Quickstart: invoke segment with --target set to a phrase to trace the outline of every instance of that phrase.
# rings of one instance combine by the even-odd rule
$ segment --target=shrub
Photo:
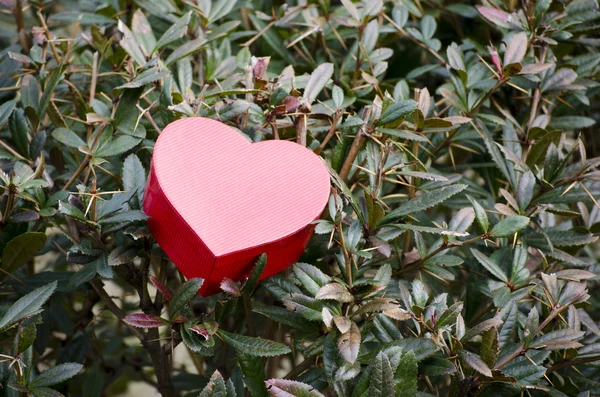
[[[188,395],[215,396],[310,396],[521,395],[582,396],[600,394],[599,302],[590,292],[597,286],[600,187],[591,128],[597,117],[600,12],[596,0],[461,2],[395,0],[271,2],[222,0],[189,2],[164,0],[51,2],[12,0],[2,1],[2,55],[0,63],[0,165],[1,337],[0,396],[114,395],[123,392],[131,381],[146,382],[165,396]],[[330,167],[333,191],[300,264],[262,282],[256,281],[268,258],[259,258],[249,279],[240,283],[225,279],[222,293],[205,299],[195,294],[202,280],[185,280],[152,239],[141,206],[153,145],[161,130],[173,120],[197,115],[214,118],[235,128],[253,140],[292,139],[320,154]]]

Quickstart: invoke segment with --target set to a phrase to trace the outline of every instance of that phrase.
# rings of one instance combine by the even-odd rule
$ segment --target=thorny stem
[[[318,155],[323,151],[327,144],[333,136],[334,136],[337,129],[337,124],[342,114],[340,111],[335,111],[333,119],[332,124],[328,133],[322,142],[320,146],[316,149],[315,149],[314,153]]]
[[[364,107],[362,118],[364,123],[359,127],[349,152],[341,169],[339,175],[342,180],[345,180],[350,172],[352,165],[354,161],[358,155],[361,146],[366,136],[368,123],[371,111],[371,107]]]

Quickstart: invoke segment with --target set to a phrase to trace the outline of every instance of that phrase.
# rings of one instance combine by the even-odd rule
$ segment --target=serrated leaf
[[[458,353],[462,360],[471,367],[478,372],[488,377],[492,377],[492,373],[490,369],[484,361],[477,355],[473,353],[467,351],[462,349],[458,351]]]
[[[71,378],[79,373],[83,367],[83,365],[76,363],[63,363],[55,366],[43,372],[33,379],[30,384],[32,387],[36,387],[49,386],[57,384],[63,381]]]
[[[141,313],[127,314],[123,319],[124,322],[132,326],[140,328],[154,328],[166,325],[168,325],[167,321],[158,316]]]
[[[369,385],[367,389],[367,396],[372,397],[379,397],[394,396],[394,376],[390,362],[386,354],[381,351],[376,357],[372,365],[372,369],[370,373]]]
[[[224,342],[228,344],[235,349],[237,353],[258,357],[271,357],[286,354],[291,352],[288,346],[281,343],[257,337],[252,337],[230,333],[219,328],[217,335],[222,338]]]
[[[331,283],[320,288],[316,294],[315,298],[319,300],[332,300],[340,302],[352,302],[354,298],[352,294],[348,291],[346,287],[340,284],[336,283]]]
[[[262,254],[258,259],[254,267],[247,280],[242,288],[242,292],[247,294],[251,294],[255,289],[259,279],[267,265],[268,259],[266,254]]]
[[[178,288],[175,292],[168,311],[169,315],[169,318],[173,319],[197,294],[202,285],[204,280],[200,278],[192,278],[187,281]]]
[[[493,327],[484,332],[482,337],[481,348],[481,357],[484,362],[492,369],[495,365],[498,357],[499,351],[499,344],[498,333],[497,328]],[[465,337],[464,340],[468,340]]]
[[[7,243],[2,253],[2,261],[1,266],[6,272],[11,273],[34,258],[39,251],[43,248],[46,242],[46,234],[39,232],[27,232],[14,238]],[[6,275],[3,271],[0,275],[0,280]]]
[[[417,395],[418,379],[418,370],[417,359],[413,351],[407,351],[401,358],[395,373],[395,396],[409,396],[413,397]]]
[[[484,208],[473,198],[468,195],[466,196],[473,206],[477,222],[481,228],[484,233],[487,233],[489,226],[489,221],[487,215]]]
[[[56,128],[52,133],[53,138],[61,143],[70,147],[77,148],[86,146],[85,142],[74,132],[72,130],[65,128]]]
[[[38,312],[42,306],[55,290],[58,282],[54,281],[53,282],[36,289],[22,297],[12,304],[0,319],[0,330],[20,320]]]
[[[490,318],[492,319],[485,320],[466,331],[464,335],[461,339],[465,342],[482,333],[490,329],[490,328],[494,328],[499,326],[504,322],[498,318]]]
[[[131,81],[115,88],[115,90],[119,90],[136,88],[145,86],[151,83],[162,79],[170,75],[169,70],[165,69],[160,69],[155,67],[146,70],[137,76]]]
[[[395,102],[385,109],[381,114],[378,121],[377,125],[382,126],[400,119],[406,116],[411,113],[416,109],[418,105],[416,101],[412,100],[405,100],[403,101]]]
[[[504,271],[491,259],[487,257],[487,256],[476,249],[471,248],[471,252],[480,264],[484,267],[493,275],[499,280],[508,283],[508,278]]]
[[[266,376],[265,375],[265,360],[250,355],[240,354],[238,352],[238,357],[241,370],[244,376],[244,382],[252,397],[267,397],[268,394],[265,383]]]
[[[447,325],[453,325],[457,317],[461,312],[463,308],[463,302],[457,302],[451,306],[441,314],[439,318],[436,322],[436,327],[439,328],[443,327]]]
[[[191,16],[191,11],[190,11],[177,20],[174,24],[170,26],[160,38],[151,52],[153,53],[159,50],[165,46],[182,37],[186,33],[187,29]]]
[[[350,363],[354,363],[357,359],[361,341],[361,336],[360,331],[356,323],[352,322],[351,323],[350,329],[346,332],[340,335],[337,342],[338,349],[341,355],[344,359]]]
[[[320,288],[330,283],[330,278],[327,276],[320,270],[314,266],[308,264],[302,263],[296,263],[293,267],[294,274],[300,281],[306,290],[313,296],[317,294]]]
[[[130,154],[125,160],[123,164],[123,186],[126,191],[136,190],[139,202],[139,203],[143,203],[143,197],[146,181],[145,169],[136,154]]]
[[[504,237],[511,236],[518,232],[524,228],[529,224],[529,217],[514,215],[516,216],[508,216],[503,219],[499,222],[492,228],[491,233],[492,234],[497,237]]]
[[[291,396],[304,397],[324,397],[321,393],[312,386],[301,382],[285,379],[270,379],[265,382],[269,395],[276,397],[287,397]]]
[[[466,189],[468,185],[462,184],[458,184],[456,185],[446,186],[441,188],[427,191],[420,196],[404,203],[384,217],[382,222],[389,223],[410,214],[426,210],[442,202]]]
[[[150,276],[150,280],[154,287],[158,289],[162,294],[167,301],[172,301],[173,297],[173,293],[171,289],[166,285],[161,282],[156,278],[154,276]]]

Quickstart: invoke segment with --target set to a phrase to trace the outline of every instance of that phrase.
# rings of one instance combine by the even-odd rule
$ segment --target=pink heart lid
[[[329,174],[321,158],[305,147],[289,141],[273,140],[251,143],[239,132],[221,122],[206,118],[190,117],[173,122],[162,131],[154,148],[149,179],[144,197],[144,209],[150,217],[148,224],[158,243],[187,278],[200,277],[206,279],[199,293],[205,296],[218,292],[221,281],[226,277],[238,281],[248,276],[258,255],[267,252],[267,267],[260,278],[268,277],[281,271],[296,261],[303,251],[313,228],[312,222],[318,219],[328,200],[330,189]]]

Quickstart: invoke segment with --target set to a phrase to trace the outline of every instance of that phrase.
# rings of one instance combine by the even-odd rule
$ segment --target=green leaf
[[[67,202],[59,201],[58,204],[58,208],[59,212],[79,221],[85,223],[89,221],[81,209]]]
[[[46,83],[40,100],[38,112],[38,116],[40,120],[45,116],[46,112],[51,100],[51,98],[66,69],[66,65],[61,64],[52,70],[46,79]]]
[[[83,367],[83,365],[76,363],[63,363],[55,366],[43,372],[32,380],[30,384],[33,387],[38,387],[55,385],[73,377],[79,373]]]
[[[390,223],[412,213],[417,213],[425,210],[437,205],[467,188],[467,184],[459,184],[455,185],[447,186],[441,188],[427,191],[420,196],[406,202],[385,216],[382,222],[385,223]]]
[[[39,104],[40,89],[39,85],[35,77],[30,74],[26,74],[22,79],[20,91],[23,108],[32,107],[36,112]]]
[[[522,175],[519,181],[516,197],[521,213],[524,213],[532,199],[535,186],[535,177],[531,171],[528,171]]]
[[[144,221],[149,218],[143,211],[139,210],[130,210],[128,211],[124,211],[116,214],[102,219],[98,221],[99,224],[104,225],[124,223],[133,222]]]
[[[116,139],[112,139],[94,152],[95,157],[112,157],[117,156],[128,151],[132,149],[141,142],[141,139],[133,136],[127,135],[120,135]]]
[[[405,100],[403,101],[395,102],[387,108],[382,112],[377,124],[378,126],[382,126],[400,119],[413,112],[417,107],[417,102],[413,100]]]
[[[217,335],[222,338],[224,342],[228,344],[235,349],[238,354],[243,354],[258,357],[269,357],[283,355],[291,352],[288,346],[284,345],[284,344],[257,337],[251,337],[227,332],[219,328]]]
[[[191,15],[192,12],[190,11],[176,21],[170,28],[161,36],[156,45],[152,51],[152,53],[158,51],[165,46],[180,38],[184,36],[187,30]]]
[[[206,47],[208,41],[202,37],[194,40],[189,41],[182,45],[177,47],[169,56],[165,61],[165,65],[168,66],[181,59],[193,54],[198,51]]]
[[[139,203],[143,203],[143,197],[146,181],[145,169],[136,154],[130,154],[125,160],[123,166],[123,186],[126,191],[136,190],[139,202]]]
[[[296,263],[293,267],[293,271],[294,275],[298,278],[304,287],[312,296],[316,296],[320,288],[330,283],[330,278],[327,276],[320,270],[314,266],[304,263]]]
[[[18,352],[23,353],[32,346],[36,338],[37,329],[35,323],[31,323],[25,327],[22,331],[19,336],[18,345]]]
[[[504,322],[498,318],[490,318],[492,319],[485,320],[466,331],[461,340],[465,342],[482,333],[494,327],[494,328],[499,326]]]
[[[53,389],[45,387],[31,387],[29,390],[30,395],[33,397],[65,397],[63,394]]]
[[[550,121],[550,125],[554,128],[561,130],[566,130],[571,131],[590,127],[597,122],[593,119],[588,117],[578,116],[561,116],[559,117],[552,117]]]
[[[511,236],[518,232],[524,228],[529,224],[529,218],[524,216],[508,216],[503,219],[499,222],[492,228],[491,233],[492,234],[497,237],[504,237]]]
[[[483,232],[487,233],[489,226],[489,221],[487,215],[484,208],[475,199],[468,195],[466,196],[473,206],[474,211],[475,213],[476,219]]]
[[[0,330],[24,318],[39,312],[40,308],[53,293],[57,286],[57,282],[55,281],[36,289],[19,299],[13,304],[9,308],[0,319]]]
[[[115,90],[119,90],[136,88],[145,86],[151,83],[162,79],[170,75],[169,69],[161,69],[154,67],[146,70],[137,76],[131,81],[115,88]]]
[[[334,66],[330,63],[323,63],[316,68],[311,75],[306,85],[304,92],[303,98],[309,103],[314,102],[317,97],[332,76],[334,71]]]
[[[146,17],[144,13],[141,9],[137,9],[133,14],[132,23],[132,32],[135,39],[140,46],[144,54],[150,55],[152,51],[156,45],[156,40],[154,35],[152,31],[152,27]]]
[[[526,162],[529,167],[533,168],[537,165],[541,164],[544,160],[548,151],[549,146],[552,144],[558,146],[562,135],[562,131],[553,131],[547,133],[540,139],[538,139],[529,152],[527,156]]]
[[[141,49],[140,44],[136,41],[135,37],[129,28],[120,19],[118,22],[118,30],[122,33],[123,37],[120,39],[119,44],[136,63],[140,66],[146,65],[146,58],[143,53]]]
[[[7,121],[11,115],[16,105],[16,103],[14,100],[10,100],[5,102],[0,105],[0,127],[2,127]]]
[[[471,248],[471,252],[480,264],[484,267],[493,275],[498,279],[506,283],[508,282],[508,278],[504,271],[491,259],[476,249]]]
[[[76,133],[69,129],[65,128],[56,128],[52,133],[52,137],[59,142],[67,146],[75,148],[84,147],[88,146],[86,144]]]
[[[190,323],[185,323],[180,329],[181,336],[184,343],[188,348],[194,352],[203,356],[214,356],[214,344],[215,346],[214,338],[207,340],[202,336],[193,331],[190,330]]]
[[[451,306],[441,314],[439,318],[436,323],[436,327],[439,328],[443,327],[447,325],[453,325],[456,319],[461,312],[463,308],[463,302],[457,302]]]
[[[491,368],[495,366],[499,353],[499,341],[497,328],[493,327],[484,332],[481,342],[481,357],[484,362]],[[462,339],[467,340],[466,337]]]
[[[266,267],[268,259],[266,254],[262,254],[258,259],[250,275],[242,288],[243,293],[245,293],[249,295],[253,293],[258,283],[258,281],[263,272]]]
[[[272,320],[289,326],[296,329],[307,331],[314,331],[318,328],[314,324],[307,320],[299,314],[281,307],[262,305],[263,306],[253,307],[253,311],[261,314]]]
[[[396,370],[395,377],[395,396],[408,396],[413,397],[417,395],[418,377],[418,370],[417,359],[413,351],[407,351],[407,353],[403,354]]]
[[[1,266],[6,272],[11,273],[34,258],[37,253],[44,247],[47,237],[45,233],[37,232],[27,232],[14,238],[7,243],[2,254],[2,262]],[[4,277],[5,273],[0,273],[0,279]]]
[[[484,361],[477,355],[468,351],[462,349],[458,351],[458,353],[462,360],[476,371],[488,377],[492,377],[492,373],[490,369]]]
[[[332,99],[336,109],[342,109],[342,105],[344,100],[344,92],[339,86],[335,85],[333,86],[332,95]]]
[[[269,395],[266,388],[265,381],[266,378],[265,373],[265,360],[251,355],[247,355],[238,353],[238,358],[241,370],[244,376],[244,382],[252,397],[266,397]]]
[[[375,359],[370,374],[369,385],[367,389],[367,395],[370,397],[389,397],[394,395],[394,376],[390,362],[386,354],[382,352],[380,352]],[[400,393],[395,395],[401,395]]]
[[[192,298],[196,296],[203,283],[204,280],[200,278],[193,278],[188,280],[179,287],[175,292],[168,311],[170,320],[172,319],[190,302]]]
[[[23,109],[17,108],[12,114],[9,120],[9,127],[11,134],[12,139],[15,145],[17,150],[20,154],[24,156],[28,156],[29,150],[29,138],[30,128],[26,118]]]

